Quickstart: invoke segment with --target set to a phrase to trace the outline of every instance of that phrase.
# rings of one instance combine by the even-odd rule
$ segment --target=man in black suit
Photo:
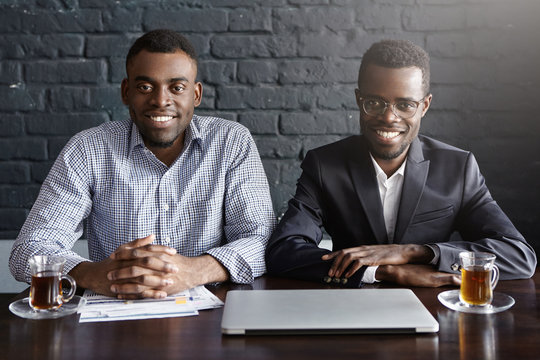
[[[459,285],[459,252],[464,251],[485,251],[496,255],[501,279],[529,278],[534,273],[537,259],[534,251],[491,197],[474,157],[471,153],[418,134],[422,118],[428,110],[432,99],[429,89],[429,56],[424,50],[408,41],[387,40],[374,44],[364,55],[359,71],[356,98],[360,111],[361,136],[353,136],[308,152],[302,164],[303,173],[298,181],[296,193],[268,244],[266,258],[268,273],[302,279],[337,283],[353,287],[377,281],[388,281],[408,286],[426,286]],[[332,238],[334,252],[317,247],[323,236],[323,227]]]

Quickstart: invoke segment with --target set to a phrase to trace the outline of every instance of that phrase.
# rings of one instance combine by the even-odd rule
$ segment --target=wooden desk
[[[79,324],[76,315],[54,320],[27,320],[19,318],[9,312],[8,305],[13,295],[0,295],[0,359],[232,359],[435,359],[540,359],[540,269],[531,280],[500,281],[496,290],[512,296],[517,302],[510,310],[495,315],[479,315],[454,312],[441,305],[437,299],[437,294],[450,288],[431,289],[413,288],[415,293],[440,323],[440,330],[437,334],[415,335],[254,336],[250,337],[221,336],[220,326],[223,309],[201,311],[199,316],[192,317]],[[322,288],[319,284],[269,277],[258,278],[252,286],[242,286],[227,284],[208,288],[224,301],[228,289],[265,289]]]

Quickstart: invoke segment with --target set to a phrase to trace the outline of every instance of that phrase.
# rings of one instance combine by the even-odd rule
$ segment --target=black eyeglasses
[[[362,104],[363,111],[368,115],[372,116],[376,116],[383,115],[386,111],[389,106],[393,113],[397,116],[403,119],[407,119],[413,117],[416,113],[421,103],[424,101],[425,97],[417,101],[409,100],[400,100],[394,103],[389,103],[379,98],[373,97],[359,97],[359,100]]]

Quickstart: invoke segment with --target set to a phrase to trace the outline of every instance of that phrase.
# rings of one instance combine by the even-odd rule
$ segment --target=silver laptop
[[[373,333],[430,333],[439,331],[439,324],[411,290],[407,289],[326,289],[322,290],[232,290],[227,293],[222,321],[222,333],[230,335],[299,334],[350,334]]]

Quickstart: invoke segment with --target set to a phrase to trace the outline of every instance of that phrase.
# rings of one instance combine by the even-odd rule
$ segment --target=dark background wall
[[[108,121],[125,118],[127,113],[120,101],[119,84],[124,76],[124,57],[133,40],[147,30],[166,27],[182,32],[192,40],[201,56],[199,78],[204,84],[204,100],[198,114],[215,114],[245,124],[254,135],[269,178],[276,214],[281,214],[294,191],[301,161],[307,150],[359,132],[358,115],[353,92],[361,56],[371,43],[383,38],[406,38],[426,48],[432,56],[432,89],[434,100],[422,126],[423,133],[474,152],[495,198],[536,249],[540,251],[540,118],[540,0],[208,0],[115,1],[103,0],[0,0],[0,239],[15,238],[52,163],[68,139],[78,131]]]

